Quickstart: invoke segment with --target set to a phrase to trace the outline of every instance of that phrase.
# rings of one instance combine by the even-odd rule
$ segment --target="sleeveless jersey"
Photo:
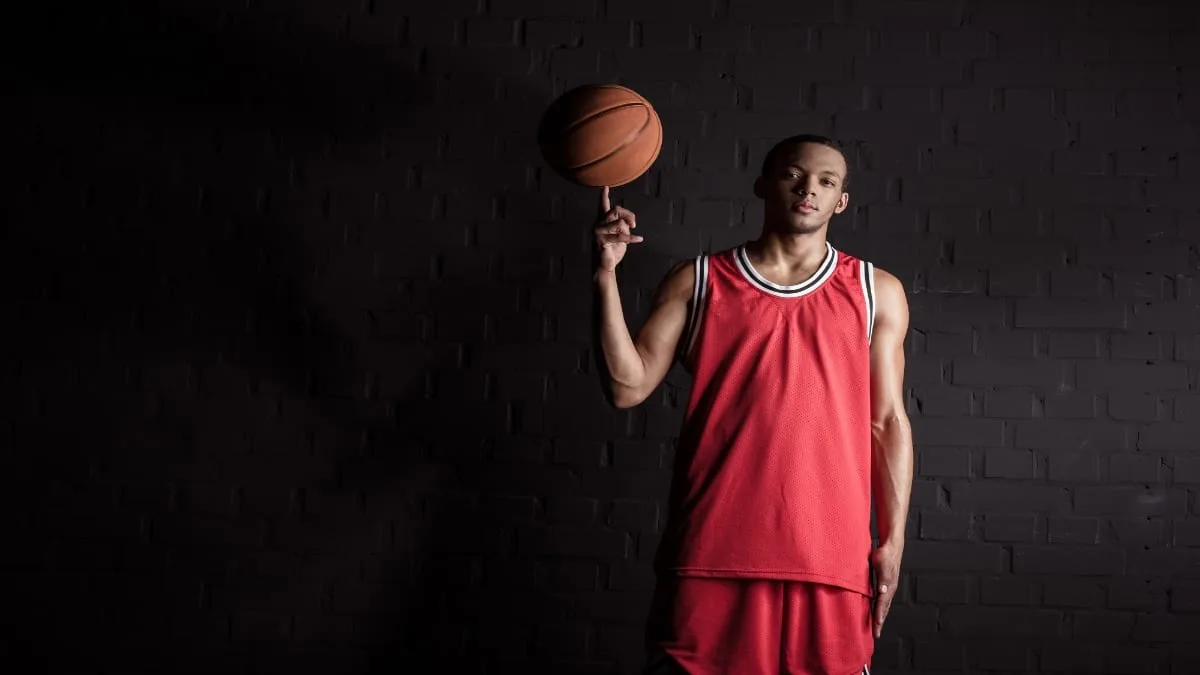
[[[875,314],[873,265],[840,252],[827,242],[824,261],[809,279],[789,287],[772,283],[754,270],[744,246],[696,258],[693,300],[680,357],[694,378],[677,449],[665,534],[657,556],[658,570],[684,576],[773,579],[818,582],[870,594],[869,577],[872,439],[871,429],[869,347]]]

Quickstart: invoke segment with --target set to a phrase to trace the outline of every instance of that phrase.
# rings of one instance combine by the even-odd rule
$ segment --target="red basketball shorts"
[[[856,675],[867,673],[874,648],[870,598],[856,592],[822,584],[768,580],[681,578],[661,576],[646,629],[651,658],[646,672],[683,673],[694,675]]]

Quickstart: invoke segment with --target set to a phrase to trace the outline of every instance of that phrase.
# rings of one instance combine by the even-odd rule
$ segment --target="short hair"
[[[838,142],[829,137],[815,134],[801,134],[785,138],[776,143],[767,153],[763,161],[761,169],[761,175],[765,176],[781,161],[785,154],[795,147],[805,143],[812,143],[826,146],[836,150],[842,155],[846,165],[846,174],[843,180],[843,190],[848,188],[850,181],[850,164],[845,151]]]

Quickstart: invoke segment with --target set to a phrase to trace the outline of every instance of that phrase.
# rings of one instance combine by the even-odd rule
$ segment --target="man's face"
[[[818,143],[803,143],[795,147],[778,161],[768,172],[755,181],[755,194],[765,201],[765,216],[768,223],[786,232],[803,233],[816,231],[825,226],[835,213],[841,213],[847,206],[849,196],[843,188],[848,169],[843,155],[836,149]]]

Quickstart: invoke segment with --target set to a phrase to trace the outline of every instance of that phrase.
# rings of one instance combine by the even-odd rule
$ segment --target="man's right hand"
[[[599,271],[612,272],[624,257],[628,244],[643,242],[643,237],[631,234],[636,225],[636,217],[633,212],[620,206],[614,207],[610,203],[609,187],[604,186],[601,193],[601,215],[594,229],[597,246],[599,250]]]

